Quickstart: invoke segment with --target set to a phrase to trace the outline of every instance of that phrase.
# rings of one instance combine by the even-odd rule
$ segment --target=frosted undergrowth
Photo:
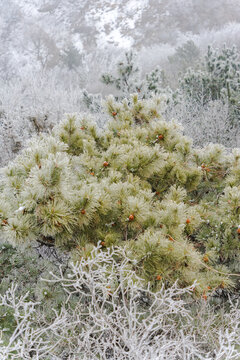
[[[51,359],[55,360],[66,359],[79,359],[83,360],[102,359],[125,359],[138,360],[181,359],[230,360],[239,359],[240,317],[240,310],[237,305],[231,304],[231,309],[222,316],[216,312],[205,302],[193,302],[192,295],[194,285],[184,289],[179,289],[177,283],[168,289],[163,285],[158,292],[153,293],[150,288],[144,286],[142,281],[129,267],[129,260],[124,250],[117,248],[103,252],[97,247],[87,259],[82,258],[78,263],[71,264],[69,270],[60,269],[59,275],[51,274],[51,278],[44,281],[53,284],[60,285],[67,295],[67,299],[60,309],[54,309],[51,316],[46,316],[44,312],[44,303],[39,303],[29,300],[28,295],[16,296],[17,285],[12,284],[6,293],[0,297],[1,312],[3,310],[11,316],[13,325],[10,329],[1,329],[0,359]]]

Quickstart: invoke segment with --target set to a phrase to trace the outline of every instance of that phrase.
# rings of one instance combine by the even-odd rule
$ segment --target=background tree
[[[200,60],[201,56],[201,54],[200,50],[196,45],[193,40],[189,40],[181,46],[177,47],[174,54],[168,57],[169,63],[174,67],[174,71],[185,73],[188,68],[198,64]]]

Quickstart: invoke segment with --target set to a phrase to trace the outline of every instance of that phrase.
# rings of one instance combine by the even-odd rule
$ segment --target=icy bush
[[[0,357],[4,359],[67,359],[83,359],[87,360],[98,359],[134,360],[143,359],[206,359],[231,360],[239,358],[240,314],[238,304],[231,304],[231,309],[222,316],[220,311],[216,312],[204,301],[192,303],[191,295],[194,290],[194,285],[181,290],[176,283],[171,287],[165,288],[164,283],[157,292],[152,292],[150,287],[144,286],[144,282],[129,267],[130,260],[125,250],[117,247],[103,252],[100,245],[95,248],[87,259],[83,258],[76,263],[72,263],[67,271],[62,269],[59,275],[52,273],[51,279],[41,281],[50,284],[54,284],[53,290],[59,283],[66,296],[62,304],[61,309],[53,310],[51,317],[45,315],[44,302],[29,301],[28,294],[16,296],[17,286],[13,284],[4,295],[0,295],[0,306],[8,316],[8,322],[7,327],[1,329],[1,338]]]

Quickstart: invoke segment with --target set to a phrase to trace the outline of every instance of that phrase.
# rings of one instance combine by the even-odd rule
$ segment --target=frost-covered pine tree
[[[125,97],[129,97],[129,94],[134,93],[138,93],[138,96],[142,98],[148,98],[153,96],[164,92],[163,88],[166,84],[165,83],[164,73],[158,66],[149,73],[142,77],[141,70],[137,65],[137,60],[136,55],[131,51],[125,53],[125,58],[121,61],[117,63],[116,68],[115,74],[108,73],[102,74],[101,81],[105,84],[114,86],[119,93],[115,96],[116,100],[121,100]]]
[[[107,112],[112,119],[109,123],[107,130],[101,131],[85,116],[70,116],[54,129],[51,135],[42,135],[33,139],[22,153],[4,169],[4,174],[1,181],[0,206],[1,229],[6,239],[16,245],[39,243],[52,247],[56,246],[70,250],[73,260],[88,256],[93,248],[100,242],[103,250],[116,245],[125,247],[129,257],[133,260],[132,266],[137,273],[142,276],[156,288],[163,282],[171,284],[178,280],[181,286],[191,285],[197,279],[196,292],[205,294],[221,286],[230,287],[234,284],[228,273],[229,258],[239,259],[239,216],[238,207],[229,222],[220,223],[225,216],[222,205],[230,192],[234,193],[236,199],[239,193],[239,168],[237,154],[228,156],[221,147],[212,146],[202,151],[192,148],[190,139],[182,135],[181,129],[177,123],[163,121],[160,116],[161,106],[161,99],[157,97],[147,100],[139,100],[137,95],[133,95],[131,101],[116,102],[110,97],[106,104]],[[211,247],[212,235],[216,242]],[[223,225],[225,231],[219,236]],[[205,228],[211,236],[206,236]]]
[[[240,60],[238,51],[236,47],[228,48],[225,46],[220,50],[214,49],[209,45],[202,69],[197,71],[189,70],[182,80],[180,86],[183,92],[189,95],[191,99],[197,100],[203,102],[203,105],[212,100],[220,100],[226,101],[233,106],[237,105],[239,100],[240,78]]]

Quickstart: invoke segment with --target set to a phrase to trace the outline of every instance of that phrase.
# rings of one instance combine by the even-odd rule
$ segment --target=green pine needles
[[[112,119],[109,123],[107,130],[101,131],[87,117],[70,116],[54,129],[51,135],[42,135],[32,140],[24,151],[11,163],[5,168],[0,187],[0,216],[2,233],[8,241],[15,245],[37,242],[50,246],[55,246],[70,250],[73,261],[89,255],[95,245],[101,243],[102,251],[111,246],[124,246],[132,262],[131,267],[155,288],[160,288],[162,281],[172,284],[178,279],[180,286],[186,286],[197,280],[196,293],[205,294],[219,287],[233,287],[235,278],[227,273],[238,271],[237,266],[240,256],[239,224],[240,220],[240,154],[238,150],[229,155],[222,146],[212,145],[205,149],[193,149],[190,140],[183,135],[180,126],[174,122],[166,122],[161,119],[161,98],[157,97],[147,100],[139,100],[137,95],[133,95],[131,101],[115,102],[111,96],[106,103],[107,112]]]

